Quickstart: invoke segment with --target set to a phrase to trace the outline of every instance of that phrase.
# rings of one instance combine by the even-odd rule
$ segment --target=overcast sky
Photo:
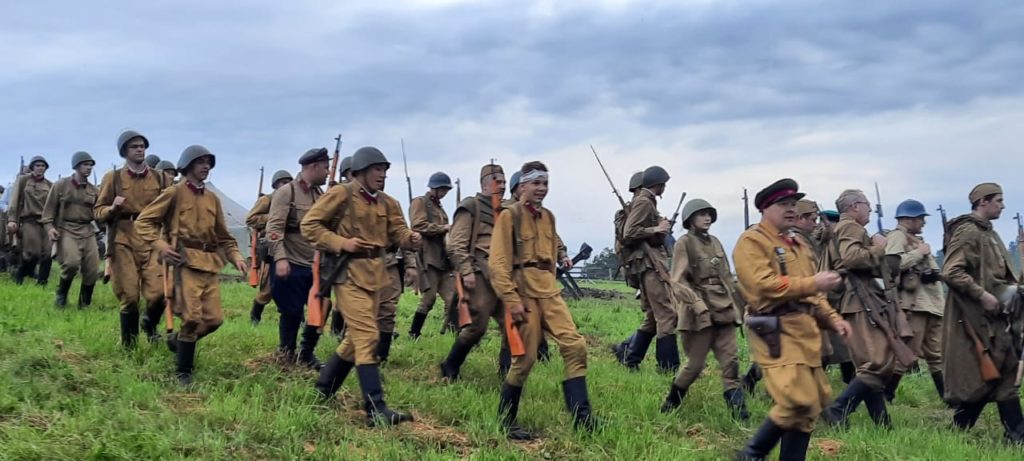
[[[53,167],[49,175],[68,174],[73,151],[91,151],[103,171],[117,160],[116,137],[126,127],[141,131],[152,141],[150,152],[175,161],[185,145],[203,144],[219,156],[211,180],[246,207],[255,199],[258,168],[297,170],[296,158],[309,147],[333,147],[333,137],[342,132],[344,155],[365,144],[380,147],[393,162],[386,191],[407,204],[399,141],[404,137],[415,194],[423,193],[428,176],[439,169],[463,180],[463,194],[476,192],[478,168],[492,157],[511,171],[527,160],[541,159],[553,170],[548,206],[557,214],[560,233],[573,250],[585,240],[598,249],[611,245],[615,200],[588,147],[593,143],[622,191],[631,173],[656,163],[673,174],[660,211],[670,216],[682,191],[718,206],[720,220],[712,229],[730,249],[742,227],[742,188],[754,192],[781,177],[794,177],[811,198],[830,208],[843,188],[864,188],[874,203],[873,182],[880,184],[888,229],[899,201],[913,196],[934,210],[941,202],[952,216],[968,211],[967,192],[979,181],[1002,183],[1008,207],[997,227],[1007,242],[1017,233],[1011,216],[1024,209],[1020,129],[1024,124],[1024,3],[1013,1],[974,2],[929,0],[895,2],[781,1],[516,1],[504,2],[404,1],[75,2],[38,0],[6,3],[0,10],[0,174],[10,179],[21,155],[45,154]],[[925,236],[937,247],[940,228],[933,224]],[[444,203],[452,211],[454,193]]]

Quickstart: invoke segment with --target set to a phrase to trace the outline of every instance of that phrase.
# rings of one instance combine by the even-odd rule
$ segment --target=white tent
[[[220,200],[225,216],[228,229],[238,242],[239,247],[243,254],[249,255],[250,238],[248,229],[245,222],[245,218],[248,213],[248,210],[228,196],[211,182],[207,181],[205,185],[208,190],[216,194]]]

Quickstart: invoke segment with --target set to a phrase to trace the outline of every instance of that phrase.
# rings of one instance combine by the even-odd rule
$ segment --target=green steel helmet
[[[427,187],[431,189],[440,188],[446,188],[451,189],[453,186],[450,177],[446,174],[442,172],[436,172],[430,176]]]
[[[118,138],[117,144],[119,155],[123,157],[124,156],[123,152],[126,144],[133,139],[137,137],[141,138],[144,142],[146,148],[149,148],[150,144],[147,138],[141,134],[135,131],[131,130],[125,130]]]
[[[649,188],[661,184],[666,184],[670,178],[668,172],[663,168],[659,166],[652,166],[643,171],[641,183],[642,187]]]
[[[911,199],[909,199],[900,203],[897,207],[895,217],[898,218],[914,218],[924,216],[931,216],[927,212],[923,203],[919,201]]]
[[[180,173],[184,174],[191,163],[200,157],[207,156],[211,157],[211,168],[215,167],[216,158],[208,149],[200,145],[192,145],[184,149],[177,163],[177,168]]]
[[[40,155],[36,155],[31,158],[28,164],[29,171],[30,170],[31,170],[34,164],[38,162],[42,163],[46,166],[47,170],[49,168],[49,164],[48,163],[44,157]]]
[[[73,154],[71,162],[72,166],[72,169],[76,169],[81,163],[86,162],[92,162],[95,166],[95,161],[89,153],[82,151],[78,151]]]
[[[173,170],[177,171],[175,165],[171,162],[167,160],[161,160],[154,169],[160,171]]]
[[[272,177],[272,181],[271,185],[273,189],[277,189],[279,187],[278,182],[283,180],[287,180],[289,181],[293,180],[293,176],[289,172],[285,170],[279,170],[274,173]]]
[[[717,211],[710,203],[703,199],[698,198],[687,201],[681,212],[682,224],[685,230],[690,228],[689,220],[692,216],[703,210],[710,210],[712,223],[717,222]]]
[[[161,160],[156,154],[150,154],[145,157],[144,162],[148,167],[152,169],[156,169],[156,165],[157,166]]]
[[[339,170],[341,175],[347,178],[351,172],[352,160],[352,156],[345,156],[340,162]]]
[[[642,183],[644,171],[638,171],[632,175],[629,181],[628,192],[634,192],[638,189],[642,187]]]
[[[355,173],[366,169],[373,165],[380,164],[385,164],[386,168],[390,168],[390,163],[382,152],[374,147],[368,146],[359,148],[352,156],[351,171]]]

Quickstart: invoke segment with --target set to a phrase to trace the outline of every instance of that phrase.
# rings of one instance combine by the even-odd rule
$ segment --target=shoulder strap
[[[473,205],[471,212],[473,213],[473,220],[471,226],[471,234],[470,245],[468,250],[470,257],[475,260],[475,251],[477,240],[477,228],[480,221],[480,206],[478,198],[475,196],[467,203],[472,203]]]

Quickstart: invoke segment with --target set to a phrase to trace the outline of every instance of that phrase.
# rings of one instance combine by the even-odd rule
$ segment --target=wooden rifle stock
[[[967,335],[974,345],[975,353],[979,362],[979,369],[982,379],[987,382],[1000,379],[1001,375],[991,357],[972,326],[964,319],[963,324]],[[1020,378],[1020,369],[1018,369],[1018,382]]]
[[[455,276],[456,278],[455,282],[458,299],[458,328],[464,328],[472,323],[472,319],[469,307],[469,301],[465,294],[462,277],[460,273],[456,272]]]
[[[250,257],[251,261],[248,273],[248,280],[249,286],[254,288],[259,285],[259,259],[256,253],[256,249],[258,244],[258,236],[254,229],[251,233]]]
[[[312,269],[313,275],[313,282],[307,298],[307,325],[319,328],[324,326],[324,311],[322,310],[321,299],[319,295],[320,289],[320,271],[321,255],[320,251],[315,251]]]
[[[508,306],[504,306],[504,325],[506,336],[512,357],[521,357],[526,355],[525,347],[520,334],[513,320]],[[491,203],[496,226],[500,210],[501,198],[496,192],[491,192]],[[490,164],[494,164],[493,158]]]

